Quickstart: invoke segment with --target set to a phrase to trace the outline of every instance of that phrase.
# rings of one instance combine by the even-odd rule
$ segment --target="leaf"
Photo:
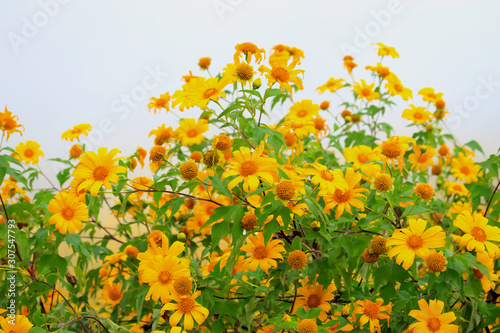
[[[484,152],[482,148],[478,142],[474,140],[473,140],[469,142],[464,145],[470,148],[474,151],[478,151],[482,153],[484,156]]]
[[[295,236],[297,237],[294,237],[292,244],[292,248],[295,250],[302,250],[302,246],[301,239],[299,236]]]

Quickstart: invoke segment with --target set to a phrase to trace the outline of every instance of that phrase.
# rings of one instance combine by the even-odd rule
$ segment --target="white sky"
[[[488,154],[495,153],[500,145],[498,137],[500,118],[500,1],[367,1],[221,0],[143,1],[121,0],[45,0],[37,1],[1,0],[0,8],[0,106],[8,105],[26,129],[23,136],[14,135],[8,143],[12,148],[20,141],[37,140],[48,158],[66,156],[71,144],[61,140],[61,133],[79,123],[90,123],[94,128],[94,141],[109,148],[117,147],[125,154],[131,154],[139,144],[149,150],[153,141],[147,137],[149,131],[164,122],[175,127],[176,118],[171,114],[158,116],[146,111],[149,97],[181,89],[181,77],[191,70],[200,76],[197,66],[199,57],[212,56],[211,73],[216,73],[232,60],[235,44],[250,41],[267,50],[280,43],[302,49],[306,56],[300,68],[305,70],[304,90],[294,95],[295,100],[310,98],[317,102],[328,99],[336,106],[339,101],[328,94],[318,95],[314,90],[330,77],[347,77],[342,67],[342,58],[347,44],[359,49],[350,52],[359,65],[358,72],[367,65],[375,65],[377,60],[371,42],[382,42],[396,48],[401,55],[400,59],[384,61],[414,93],[415,104],[421,103],[417,95],[418,89],[430,86],[443,93],[449,109],[450,126],[462,144],[474,138],[483,146]],[[407,132],[403,127],[407,122],[400,119],[404,106],[400,105],[388,114],[398,136]],[[48,161],[40,165],[53,180],[53,167]],[[200,110],[188,110],[180,116],[195,117]],[[135,99],[127,103],[125,95],[135,94]],[[366,41],[360,37],[363,31],[370,33]],[[150,75],[151,71],[159,72],[154,81]]]

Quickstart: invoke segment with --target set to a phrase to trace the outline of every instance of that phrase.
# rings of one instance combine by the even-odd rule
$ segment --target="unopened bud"
[[[179,241],[185,243],[186,241],[186,234],[182,232],[178,234],[177,237],[177,241]]]

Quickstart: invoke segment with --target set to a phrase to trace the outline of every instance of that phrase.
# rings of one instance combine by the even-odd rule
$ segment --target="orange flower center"
[[[158,106],[160,107],[164,106],[167,102],[167,100],[168,99],[164,98],[159,97],[161,98],[157,98],[155,103],[157,107]]]
[[[121,295],[121,294],[120,290],[116,287],[110,287],[112,288],[108,289],[108,296],[111,300],[116,301],[120,299]]]
[[[243,63],[241,63],[236,69],[236,75],[240,80],[245,81],[252,79],[253,75],[253,67],[247,64]]]
[[[71,133],[74,134],[80,134],[81,132],[81,130],[79,129],[72,129]]]
[[[413,116],[415,119],[421,119],[423,118],[423,114],[419,112],[415,112]]]
[[[206,90],[203,94],[203,99],[208,99],[214,95],[217,94],[218,90],[215,88],[210,88]]]
[[[473,236],[475,240],[481,242],[485,242],[487,238],[485,231],[482,228],[478,227],[473,227],[471,231],[471,235]]]
[[[398,84],[394,84],[394,89],[398,92],[402,92],[403,90],[403,88],[401,84],[397,83]]]
[[[412,250],[416,250],[421,248],[423,244],[423,240],[422,240],[421,236],[415,235],[411,235],[407,240],[407,244]]]
[[[26,149],[24,152],[24,156],[28,158],[31,158],[34,154],[34,152],[30,149]]]
[[[166,284],[170,282],[172,278],[170,272],[166,271],[162,271],[159,276],[158,279],[161,284]]]
[[[363,313],[371,319],[373,320],[378,318],[380,311],[379,307],[376,303],[369,301],[365,302],[363,312]]]
[[[192,288],[192,283],[190,279],[186,277],[182,276],[182,277],[177,278],[174,283],[174,289],[178,294],[185,295],[190,293]]]
[[[242,163],[239,171],[241,175],[241,176],[246,177],[252,175],[256,173],[258,169],[257,163],[256,163],[253,161],[246,161]]]
[[[11,130],[17,126],[17,122],[12,119],[6,119],[5,121],[4,119],[4,124],[3,126],[5,130]]]
[[[184,313],[189,313],[193,311],[195,307],[195,302],[192,298],[188,297],[186,298],[182,298],[179,303],[179,310]]]
[[[351,192],[350,190],[346,190],[345,193],[338,189],[336,189],[334,193],[334,200],[339,203],[343,203],[348,202],[351,198]]]
[[[439,330],[441,326],[441,324],[438,318],[434,317],[432,317],[427,320],[427,327],[431,332],[435,332]]]
[[[334,179],[334,173],[329,170],[321,170],[320,174],[323,179],[327,181],[333,181]]]
[[[436,97],[437,96],[433,93],[430,93],[426,96],[430,99],[435,99]]]
[[[316,294],[312,294],[308,297],[307,302],[307,304],[309,308],[316,308],[320,306],[321,304],[321,297]]]
[[[108,175],[108,171],[106,167],[102,166],[98,166],[94,171],[93,174],[94,180],[100,181],[104,181]]]
[[[259,245],[254,248],[253,256],[257,259],[260,260],[267,258],[267,251],[264,245]]]
[[[428,157],[426,153],[425,153],[421,155],[418,160],[419,163],[425,163],[427,161]]]
[[[150,240],[153,240],[154,243],[159,246],[162,246],[162,232],[158,230],[154,230],[149,234],[148,239],[148,245]]]
[[[74,212],[71,208],[67,207],[62,210],[61,214],[64,219],[69,221],[70,220],[73,218],[74,214]]]
[[[383,174],[381,175],[379,175],[375,178],[373,183],[375,188],[379,191],[385,192],[386,191],[390,189],[392,185],[392,180],[390,176]]]
[[[191,129],[187,132],[187,136],[191,138],[195,137],[199,134],[198,133],[196,129]]]
[[[307,116],[308,114],[309,113],[305,110],[301,110],[297,112],[297,116],[303,118]]]
[[[402,149],[400,144],[396,142],[387,142],[389,143],[384,143],[382,147],[382,154],[389,158],[395,158],[400,156],[401,152]]]
[[[245,42],[240,44],[239,43],[238,49],[242,52],[246,53],[251,52],[257,52],[258,50],[257,46],[254,44],[249,42]]]
[[[295,193],[295,189],[293,186],[291,181],[287,180],[282,180],[276,187],[276,195],[282,200],[290,200],[294,197]]]
[[[433,272],[438,272],[442,271],[445,266],[446,262],[446,260],[444,256],[438,253],[433,253],[427,257],[426,262],[428,269]]]
[[[288,71],[285,68],[281,67],[275,67],[277,68],[273,68],[271,72],[271,75],[276,81],[281,82],[288,82],[289,78],[290,80],[290,75]]]
[[[360,163],[364,163],[368,161],[369,159],[369,157],[364,153],[360,153],[358,156],[358,160]]]
[[[460,168],[461,173],[466,174],[464,175],[468,175],[470,172],[470,171],[469,167],[465,166],[464,166]]]
[[[481,273],[478,269],[474,268],[472,268],[474,277],[477,279],[480,279],[485,275]]]
[[[361,90],[361,94],[366,97],[370,95],[371,91],[370,89],[366,88],[362,88]]]

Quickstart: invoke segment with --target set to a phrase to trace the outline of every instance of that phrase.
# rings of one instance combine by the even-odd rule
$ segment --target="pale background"
[[[317,102],[327,99],[332,102],[334,112],[339,112],[338,100],[329,94],[319,95],[314,90],[330,77],[347,77],[342,67],[342,57],[349,52],[359,65],[358,72],[367,65],[375,65],[377,60],[371,42],[382,42],[396,48],[402,58],[384,61],[414,93],[415,103],[423,105],[416,91],[428,85],[443,93],[450,113],[449,126],[462,144],[474,138],[483,146],[488,156],[499,149],[500,99],[500,1],[365,1],[221,0],[143,1],[121,0],[43,0],[37,1],[1,0],[0,8],[0,106],[8,105],[26,129],[23,136],[13,135],[7,145],[14,147],[19,141],[34,140],[39,142],[46,158],[67,156],[70,143],[61,140],[61,133],[79,123],[90,123],[94,128],[91,141],[93,150],[100,146],[118,148],[127,156],[140,145],[149,150],[153,140],[147,137],[149,131],[164,122],[174,127],[177,120],[173,114],[154,115],[146,110],[149,98],[168,91],[172,93],[182,86],[181,76],[191,71],[200,76],[197,64],[199,57],[212,56],[211,73],[216,73],[231,61],[236,43],[250,41],[267,50],[279,43],[300,48],[305,52],[306,58],[299,67],[305,70],[304,90],[294,95],[295,100],[309,98]],[[389,121],[396,126],[396,135],[409,133],[401,116],[403,103],[388,113]],[[55,180],[53,163],[44,161],[39,165]],[[199,114],[199,110],[189,110],[180,116],[191,117]],[[156,80],[148,73],[157,71]]]

